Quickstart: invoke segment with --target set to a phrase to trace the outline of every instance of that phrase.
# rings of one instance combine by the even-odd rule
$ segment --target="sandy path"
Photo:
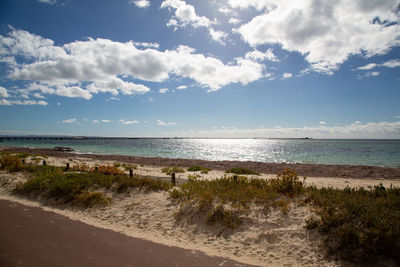
[[[96,227],[73,220],[53,212],[45,211],[41,208],[23,205],[6,200],[0,200],[0,262],[2,266],[102,266],[214,266],[248,266],[231,260],[219,257],[210,257],[199,251],[163,245],[137,238],[132,238],[120,233]]]

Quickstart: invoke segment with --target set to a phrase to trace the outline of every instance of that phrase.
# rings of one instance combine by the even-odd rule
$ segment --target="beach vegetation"
[[[113,166],[117,168],[121,167],[121,163],[117,162],[115,162],[114,161]]]
[[[162,167],[161,172],[168,174],[166,175],[171,175],[173,173],[183,173],[186,171],[182,168],[177,166],[167,166],[163,168]]]
[[[31,156],[31,154],[29,153],[16,153],[15,156],[19,158],[24,159]]]
[[[367,263],[373,265],[384,260],[391,259],[398,263],[400,262],[400,227],[398,222],[400,221],[400,188],[396,187],[385,188],[384,186],[380,185],[368,190],[361,188],[350,188],[340,189],[307,187],[307,201],[317,208],[316,212],[318,216],[307,219],[306,224],[306,228],[310,229],[317,228],[319,232],[323,235],[325,240],[324,244],[328,253],[335,255],[341,258],[361,265]]]
[[[46,166],[34,167],[32,166],[30,170],[32,175],[26,182],[17,186],[14,193],[25,195],[39,196],[54,200],[58,202],[79,206],[88,207],[99,205],[104,205],[110,202],[109,198],[98,190],[109,190],[119,192],[125,192],[131,188],[138,188],[147,192],[153,190],[157,191],[162,190],[166,191],[172,188],[172,184],[164,181],[147,178],[143,178],[138,176],[130,177],[123,175],[106,174],[98,172],[64,172],[62,167]]]
[[[128,164],[124,163],[123,165],[122,163],[122,167],[127,171],[131,170],[129,169],[135,170],[137,169],[137,165],[133,164]]]
[[[187,167],[187,171],[192,172],[196,171],[200,171],[201,173],[206,174],[210,171],[212,170],[202,166],[192,166],[188,168]]]
[[[277,207],[285,214],[290,210],[290,202],[303,193],[303,183],[299,179],[296,172],[291,170],[285,170],[275,178],[270,180],[258,179],[250,179],[245,176],[226,176],[213,180],[204,180],[192,179],[176,188],[170,191],[170,198],[181,205],[176,217],[179,219],[185,216],[190,216],[196,212],[206,214],[206,222],[212,224],[218,223],[229,228],[233,228],[239,225],[241,221],[241,215],[247,211],[251,203],[254,203],[265,206],[264,210]]]
[[[7,153],[2,153],[0,157],[0,161],[1,169],[10,171],[14,172],[23,170],[24,168],[24,166],[20,157]]]
[[[232,168],[228,170],[226,170],[226,173],[230,173],[240,175],[260,175],[259,173],[249,169],[238,167],[234,167],[236,168]]]

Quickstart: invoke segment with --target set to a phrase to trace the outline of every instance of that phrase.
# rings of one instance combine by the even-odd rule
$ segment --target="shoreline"
[[[0,146],[0,150],[4,150],[15,153],[24,153],[39,154],[58,158],[69,159],[84,158],[94,160],[115,161],[120,162],[163,167],[168,166],[178,166],[182,167],[201,166],[214,170],[224,171],[236,167],[246,168],[261,173],[274,175],[288,168],[296,170],[299,176],[316,177],[354,178],[388,179],[393,180],[400,179],[400,168],[394,168],[373,166],[355,165],[338,165],[318,164],[296,163],[268,163],[248,161],[211,161],[195,159],[172,158],[150,157],[129,156],[119,155],[85,154],[80,154],[72,152],[57,151],[53,149],[17,147]]]

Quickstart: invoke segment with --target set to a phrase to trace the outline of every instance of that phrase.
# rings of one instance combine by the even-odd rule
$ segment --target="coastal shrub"
[[[207,218],[206,222],[211,224],[218,221],[223,225],[227,227],[235,227],[239,225],[241,221],[241,216],[249,207],[252,202],[264,206],[264,210],[268,211],[270,207],[280,208],[282,214],[286,214],[290,208],[290,199],[303,194],[302,183],[298,181],[297,174],[288,170],[275,179],[270,180],[258,179],[250,179],[244,176],[239,176],[223,177],[213,180],[205,180],[191,179],[178,187],[170,191],[170,198],[174,201],[180,204],[179,215],[177,218],[182,218],[183,214],[190,215],[189,213],[196,211],[205,214]],[[288,185],[290,180],[292,182],[291,186]],[[231,208],[226,208],[226,205]]]
[[[212,170],[202,166],[192,166],[190,167],[186,170],[190,172],[197,171],[201,171],[201,173],[206,174],[210,171]]]
[[[279,193],[281,193],[291,197],[293,197],[300,194],[304,188],[303,185],[307,177],[303,177],[303,182],[299,181],[299,178],[296,171],[291,169],[287,169],[278,174],[277,177],[269,180],[269,183],[273,190]]]
[[[238,227],[241,223],[241,219],[239,215],[237,210],[232,210],[224,208],[224,206],[220,204],[217,207],[213,208],[208,212],[207,217],[207,223],[211,225],[218,223],[229,228],[234,228]]]
[[[97,167],[97,172],[105,174],[117,174],[122,175],[126,173],[117,167],[109,165],[100,165],[98,166]],[[91,168],[90,171],[95,171],[95,168]]]
[[[182,168],[177,166],[172,166],[168,167],[165,167],[161,169],[161,172],[168,174],[166,175],[171,175],[173,173],[183,173],[186,171]]]
[[[21,158],[17,157],[17,156],[6,153],[2,153],[0,159],[1,169],[3,169],[14,172],[16,171],[20,171],[24,169],[24,166],[22,162]]]
[[[63,172],[62,168],[55,167],[51,168],[45,166],[41,167],[37,167],[36,171],[32,173],[32,178],[28,179],[25,183],[21,184],[15,189],[15,193],[25,195],[41,196],[64,203],[70,203],[74,205],[79,205],[87,207],[94,205],[107,204],[110,200],[100,192],[94,191],[100,188],[112,190],[119,192],[123,192],[130,188],[139,188],[146,191],[153,190],[168,190],[173,186],[170,183],[159,180],[153,180],[148,178],[134,177],[132,178],[125,175],[112,175],[95,172],[85,172],[79,173],[67,172]]]
[[[18,153],[14,155],[19,158],[24,159],[32,155],[28,153]]]
[[[314,187],[308,187],[308,201],[317,207],[318,219],[309,219],[306,223],[306,228],[312,228],[316,227],[325,237],[325,245],[328,252],[347,260],[361,264],[367,263],[372,265],[383,260],[391,259],[398,263],[400,262],[400,227],[399,223],[400,219],[400,188],[396,187],[385,188],[381,185],[368,190],[361,188],[346,188],[342,190],[330,188],[326,188],[318,189]]]
[[[87,207],[100,206],[107,205],[111,200],[110,198],[105,196],[103,193],[99,192],[93,192],[85,191],[80,194],[76,196],[73,202],[73,204],[82,206]]]
[[[76,171],[87,172],[91,171],[91,167],[85,163],[79,163],[75,165],[71,168]]]
[[[122,163],[122,167],[127,171],[131,170],[129,169],[135,170],[137,169],[137,165],[133,164],[128,164],[124,163],[123,165]]]
[[[117,168],[121,167],[121,163],[117,162],[115,162],[114,161],[113,166]]]
[[[226,170],[226,173],[231,173],[239,175],[260,175],[260,174],[252,170],[244,168],[236,167],[238,168],[232,168],[228,170]]]

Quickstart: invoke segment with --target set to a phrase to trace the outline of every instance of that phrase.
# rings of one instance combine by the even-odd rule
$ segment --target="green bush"
[[[169,190],[173,184],[159,180],[155,180],[147,178],[135,177],[132,178],[125,175],[111,175],[93,172],[85,172],[79,173],[63,172],[63,168],[50,167],[44,166],[42,167],[32,167],[32,178],[28,180],[23,184],[18,186],[15,190],[15,193],[27,195],[41,195],[48,198],[54,199],[60,202],[78,205],[90,206],[93,204],[104,204],[108,203],[107,198],[101,195],[101,193],[92,191],[99,188],[103,188],[120,192],[124,192],[130,188],[139,188],[146,191],[153,190]]]
[[[239,168],[232,168],[228,170],[226,170],[226,173],[231,173],[239,175],[260,175],[260,174],[254,171],[249,169],[243,168],[237,167]]]
[[[201,173],[207,174],[210,170],[211,172],[211,170],[205,167],[199,166],[192,166],[190,167],[186,170],[190,172],[197,171],[201,171]]]
[[[161,172],[163,172],[167,174],[167,175],[171,175],[173,173],[183,173],[186,171],[182,168],[177,166],[172,166],[170,167],[165,167],[161,169]]]
[[[14,172],[16,171],[20,171],[24,169],[24,165],[23,164],[21,158],[18,157],[7,153],[2,153],[0,159],[1,169],[3,169]]]
[[[318,189],[314,187],[308,188],[309,194],[308,201],[318,207],[319,221],[310,220],[307,224],[308,228],[317,225],[318,229],[325,237],[325,244],[328,252],[335,254],[344,259],[361,264],[377,262],[383,259],[393,259],[400,263],[400,223],[400,188],[393,187],[387,188],[380,186],[376,186],[370,190],[350,188],[342,190],[330,188],[326,188]]]

